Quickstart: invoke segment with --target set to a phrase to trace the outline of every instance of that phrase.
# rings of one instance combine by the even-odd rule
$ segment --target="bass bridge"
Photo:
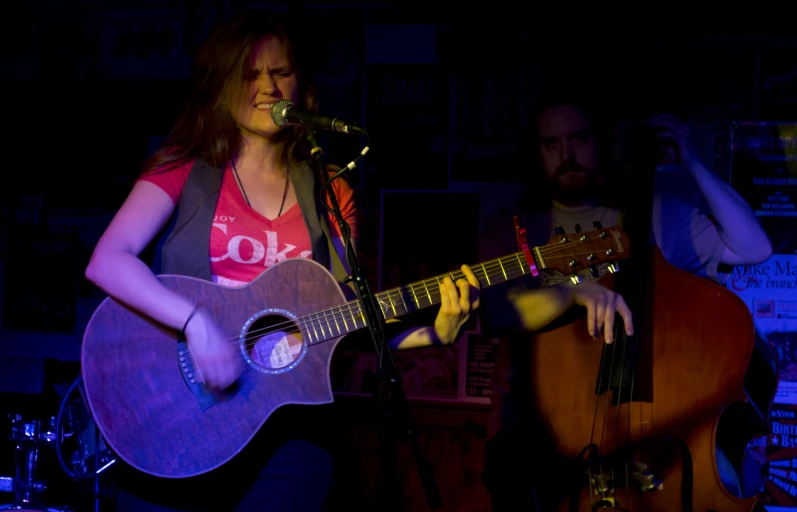
[[[616,495],[616,489],[634,490],[640,493],[661,491],[663,487],[663,481],[648,471],[648,466],[640,461],[630,460],[627,465],[617,468],[612,465],[599,464],[600,468],[597,472],[586,468],[585,473],[589,480],[591,492],[593,496],[593,510],[626,510],[618,506]]]

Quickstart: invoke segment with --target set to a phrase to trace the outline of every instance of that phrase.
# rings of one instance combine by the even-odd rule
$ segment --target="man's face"
[[[597,159],[595,138],[588,116],[576,106],[563,105],[548,109],[541,115],[538,123],[539,145],[543,169],[553,185],[558,199],[574,199],[589,196],[596,183],[596,171]]]

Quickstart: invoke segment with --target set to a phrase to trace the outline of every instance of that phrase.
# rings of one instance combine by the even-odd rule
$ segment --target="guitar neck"
[[[599,264],[628,257],[630,241],[625,233],[617,226],[606,228],[599,227],[592,231],[567,234],[558,234],[551,238],[547,244],[527,249],[524,230],[520,229],[519,246],[525,250],[470,266],[483,289],[527,274],[538,275],[537,269],[563,272],[567,274],[585,270]],[[445,277],[449,276],[455,281],[465,277],[462,271],[458,270],[375,294],[386,321],[440,303],[440,285]],[[338,307],[330,309],[299,319],[311,344],[335,338],[365,327],[366,323],[361,304],[357,299]]]
[[[439,288],[444,278],[448,276],[455,282],[459,279],[466,279],[465,275],[461,270],[457,270],[376,294],[377,301],[382,304],[386,319],[396,318],[415,311],[438,304],[441,298]],[[512,254],[470,266],[482,289],[529,274],[530,270],[525,255],[521,252]]]
[[[462,270],[457,270],[403,286],[374,294],[381,307],[385,320],[399,317],[440,303],[440,285],[446,276],[450,276],[454,281],[466,278]],[[364,328],[366,324],[362,307],[357,299],[343,305],[310,315],[298,320],[303,326],[311,344],[319,343]],[[523,251],[505,256],[470,266],[482,289],[494,285],[532,273]]]

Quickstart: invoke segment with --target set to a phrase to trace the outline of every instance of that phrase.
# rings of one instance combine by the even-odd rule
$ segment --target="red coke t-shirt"
[[[278,218],[268,219],[253,210],[244,199],[228,165],[225,169],[211,232],[209,251],[210,265],[213,282],[226,286],[239,287],[251,282],[269,267],[282,260],[295,257],[312,258],[310,238],[298,202]],[[150,173],[140,178],[158,186],[168,194],[176,205],[179,201],[183,188],[194,162],[193,160],[161,172]],[[351,235],[353,239],[357,238],[357,212],[351,187],[343,180],[337,179],[331,184],[338,201],[343,217],[351,227]],[[328,214],[328,222],[337,248],[342,245],[339,228],[333,216]]]

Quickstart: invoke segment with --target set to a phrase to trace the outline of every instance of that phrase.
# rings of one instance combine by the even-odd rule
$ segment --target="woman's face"
[[[271,105],[281,99],[286,99],[295,104],[298,103],[298,81],[286,48],[282,41],[274,36],[266,36],[254,46],[251,57],[244,67],[241,88],[231,102],[231,114],[245,137],[253,137],[271,140],[282,128],[275,124],[271,116]]]

